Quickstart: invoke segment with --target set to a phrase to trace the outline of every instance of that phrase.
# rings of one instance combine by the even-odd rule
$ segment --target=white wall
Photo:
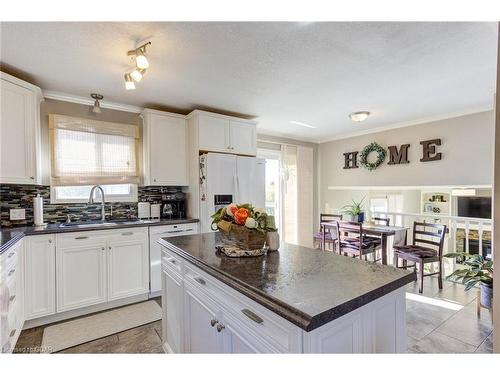
[[[320,144],[318,152],[319,166],[319,193],[320,209],[324,209],[327,203],[334,204],[345,199],[345,193],[341,193],[337,190],[329,190],[328,186],[341,187],[355,186],[359,187],[394,186],[460,186],[469,185],[480,186],[492,184],[492,158],[494,134],[494,111],[480,113],[375,133]],[[401,165],[387,165],[388,158],[377,170],[369,171],[363,168],[344,170],[344,152],[359,151],[365,146],[374,141],[385,147],[392,145],[411,144],[408,154],[409,164]],[[439,138],[443,141],[438,149],[442,154],[442,160],[423,163],[419,161],[422,156],[420,141]],[[360,123],[352,126],[362,126]]]

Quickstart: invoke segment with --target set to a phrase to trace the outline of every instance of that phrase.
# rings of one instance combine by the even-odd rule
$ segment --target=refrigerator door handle
[[[233,184],[234,190],[233,188],[234,193],[233,198],[233,203],[241,203],[243,202],[239,202],[239,183],[237,174],[236,173],[233,177]]]

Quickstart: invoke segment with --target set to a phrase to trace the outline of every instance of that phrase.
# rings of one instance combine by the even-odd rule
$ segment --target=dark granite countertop
[[[270,252],[265,256],[246,258],[230,258],[215,250],[218,233],[205,233],[201,234],[160,239],[160,243],[183,258],[197,266],[204,271],[306,331],[311,331],[415,280],[417,276],[413,272],[351,258],[295,245],[282,244],[278,252]]]
[[[33,235],[50,234],[72,232],[119,229],[124,228],[151,226],[184,224],[199,222],[199,219],[193,219],[187,218],[185,219],[171,219],[151,220],[123,223],[119,222],[115,225],[110,226],[106,225],[81,228],[75,227],[59,227],[60,223],[49,224],[44,227],[27,226],[23,227],[16,227],[0,228],[0,255],[11,246],[25,236]]]

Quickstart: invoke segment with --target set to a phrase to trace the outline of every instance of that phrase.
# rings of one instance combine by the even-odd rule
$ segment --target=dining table
[[[381,225],[369,222],[367,222],[362,225],[363,234],[366,235],[380,237],[381,241],[381,258],[382,264],[387,265],[388,251],[388,237],[395,236],[397,232],[402,231],[406,232],[408,228],[401,226],[385,225]],[[325,249],[325,237],[326,230],[331,230],[337,226],[337,222],[333,221],[331,222],[325,222],[321,223],[322,242],[322,248]],[[404,234],[404,241],[400,244],[402,245],[406,244],[406,238],[408,237]]]

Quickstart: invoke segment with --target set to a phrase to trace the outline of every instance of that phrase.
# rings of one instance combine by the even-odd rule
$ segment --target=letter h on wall
[[[345,159],[344,160],[344,165],[343,169],[353,169],[358,168],[357,159],[358,152],[348,152],[343,154]]]

